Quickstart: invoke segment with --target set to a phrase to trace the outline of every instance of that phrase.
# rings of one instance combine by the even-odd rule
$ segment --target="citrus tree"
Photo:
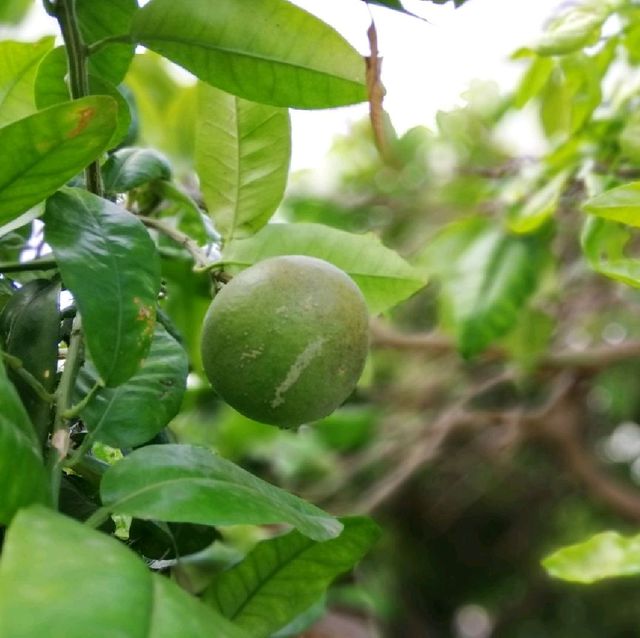
[[[640,132],[635,74],[640,61],[640,9],[634,0],[586,0],[562,7],[538,40],[513,53],[523,77],[511,95],[501,96],[489,83],[472,86],[463,107],[438,114],[435,131],[419,127],[397,137],[384,111],[375,24],[368,31],[370,50],[365,58],[330,27],[286,0],[152,0],[140,8],[135,0],[44,0],[63,41],[0,42],[0,534],[0,636],[298,636],[335,602],[378,618],[392,636],[420,630],[465,636],[465,603],[476,602],[491,612],[480,619],[498,635],[634,635],[633,584],[590,590],[558,586],[551,577],[582,582],[638,573],[639,496],[630,476],[640,465],[637,317],[639,277],[633,229],[639,225]],[[332,193],[318,192],[303,176],[287,188],[291,142],[288,108],[329,108],[368,101],[370,118],[336,145]],[[537,118],[545,142],[538,156],[525,156],[505,142],[509,122],[525,114]],[[0,21],[18,22],[32,2],[11,0],[0,5]],[[372,563],[327,593],[328,586],[375,548]],[[332,615],[329,635],[356,635]],[[185,84],[170,62],[190,72],[198,81]],[[406,13],[399,0],[370,1]],[[368,515],[384,523],[384,535]]]

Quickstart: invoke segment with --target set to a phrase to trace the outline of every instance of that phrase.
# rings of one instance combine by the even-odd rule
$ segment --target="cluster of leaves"
[[[425,277],[373,235],[358,235],[320,224],[268,224],[285,193],[290,157],[289,108],[329,108],[367,100],[364,58],[329,26],[285,0],[152,1],[139,9],[136,0],[96,3],[91,0],[45,0],[46,10],[59,24],[64,44],[55,48],[52,36],[34,43],[0,42],[0,333],[3,363],[0,367],[0,521],[4,536],[0,566],[0,615],[4,636],[50,635],[123,634],[134,636],[265,636],[295,633],[321,612],[324,592],[337,576],[351,569],[373,545],[379,529],[368,517],[337,518],[215,454],[210,448],[175,442],[165,428],[181,412],[189,374],[196,385],[201,371],[198,329],[215,287],[239,269],[276,254],[304,254],[327,259],[350,274],[361,288],[373,313],[383,312],[425,286]],[[262,542],[240,556],[226,545],[228,527],[273,526]],[[166,70],[166,59],[193,73],[199,84],[182,89]],[[31,7],[29,1],[4,4],[0,19],[15,22]],[[196,583],[184,574],[185,556],[208,573]],[[182,574],[182,588],[163,573]],[[138,44],[150,51],[135,54]]]

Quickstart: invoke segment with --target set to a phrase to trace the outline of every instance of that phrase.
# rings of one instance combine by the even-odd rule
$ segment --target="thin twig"
[[[0,351],[1,356],[18,376],[31,387],[40,399],[48,403],[53,403],[55,399],[54,395],[48,392],[40,382],[25,368],[21,359],[3,351]]]

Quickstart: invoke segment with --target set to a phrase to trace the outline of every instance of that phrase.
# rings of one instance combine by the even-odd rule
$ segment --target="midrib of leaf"
[[[336,78],[357,86],[362,87],[362,83],[344,76],[334,74],[329,72],[308,67],[264,55],[252,54],[227,47],[215,46],[200,40],[191,40],[174,36],[153,36],[145,37],[143,33],[141,39],[148,43],[158,42],[161,43],[176,43],[192,47],[199,47],[229,55],[289,67],[297,71],[302,71],[330,78]]]
[[[248,592],[245,600],[235,612],[229,617],[232,621],[240,614],[272,578],[308,550],[313,546],[313,541],[309,540],[306,545],[287,558],[286,562],[277,564],[274,568],[270,570],[266,576],[261,576],[260,582]],[[279,559],[280,550],[276,548],[276,553]],[[216,599],[220,602],[216,592]]]

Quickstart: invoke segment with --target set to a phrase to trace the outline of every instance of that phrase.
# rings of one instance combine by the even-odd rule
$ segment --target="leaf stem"
[[[48,403],[53,403],[55,399],[53,395],[47,391],[37,379],[24,367],[21,359],[3,351],[0,351],[0,355],[22,380],[32,388],[39,398]]]
[[[54,6],[55,14],[59,24],[67,54],[69,73],[70,92],[73,99],[78,99],[90,95],[89,80],[87,65],[87,59],[88,49],[83,40],[80,32],[76,13],[75,0],[58,0]],[[88,190],[99,196],[103,196],[103,187],[99,163],[95,160],[85,170],[85,179]]]
[[[94,512],[91,516],[84,521],[85,524],[93,528],[97,528],[109,518],[110,514],[110,510],[105,507],[101,507]]]
[[[97,392],[99,390],[105,386],[101,381],[97,381],[85,396],[79,402],[65,410],[63,417],[68,420],[70,420],[78,416],[91,400]]]
[[[73,322],[67,355],[59,384],[56,393],[57,402],[48,463],[50,473],[53,501],[57,505],[63,462],[67,455],[70,441],[70,435],[68,427],[68,420],[65,415],[70,406],[76,378],[82,359],[83,344],[80,315],[76,315]]]
[[[167,225],[161,221],[154,218],[143,216],[138,216],[141,221],[147,226],[162,233],[186,249],[194,259],[196,272],[202,272],[209,269],[209,261],[206,254],[192,238],[177,229]]]

